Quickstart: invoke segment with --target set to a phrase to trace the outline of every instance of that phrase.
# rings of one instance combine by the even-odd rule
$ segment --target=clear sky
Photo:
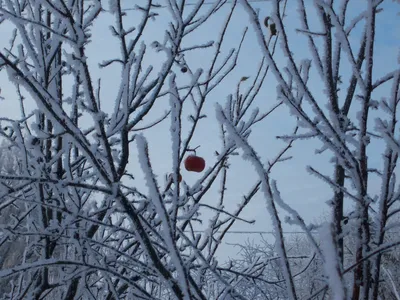
[[[307,165],[311,165],[328,175],[332,174],[332,168],[329,162],[330,154],[315,155],[315,149],[322,145],[316,141],[309,140],[295,143],[289,154],[295,156],[293,160],[280,164],[273,172],[272,177],[277,180],[284,200],[294,208],[299,211],[306,221],[318,220],[322,213],[329,211],[325,202],[331,198],[332,192],[324,183],[309,174],[305,169]],[[261,51],[250,26],[237,67],[211,95],[206,103],[205,110],[207,118],[203,119],[191,146],[195,147],[200,145],[198,152],[210,165],[215,159],[214,152],[221,150],[220,134],[215,116],[214,102],[225,103],[228,95],[235,92],[236,85],[242,76],[251,76],[242,86],[244,92],[255,75],[261,60]],[[96,21],[92,31],[92,43],[87,47],[89,64],[92,69],[93,80],[102,79],[102,104],[104,111],[108,106],[112,111],[118,87],[120,74],[117,66],[112,66],[105,69],[98,69],[98,63],[119,55],[119,46],[110,33],[109,26],[115,22],[111,14],[104,14]],[[398,66],[397,58],[400,44],[400,16],[396,15],[400,10],[400,6],[387,0],[383,6],[384,11],[378,15],[376,34],[377,40],[375,51],[379,53],[375,62],[375,79]],[[290,134],[294,127],[294,119],[286,108],[281,107],[268,118],[254,127],[250,141],[265,163],[273,158],[284,144],[274,138],[278,135]],[[144,133],[149,140],[151,161],[160,181],[164,183],[164,175],[171,172],[171,157],[170,118]],[[226,206],[229,211],[234,210],[241,199],[258,180],[253,167],[239,155],[231,160]],[[289,0],[285,23],[296,59],[311,58],[304,35],[295,32],[295,28],[300,26],[297,14],[297,1]],[[263,198],[259,194],[246,209],[242,217],[256,220],[254,226],[238,222],[232,230],[239,231],[272,231]],[[226,9],[222,9],[199,30],[185,40],[184,45],[202,44],[216,39],[228,11],[229,3]],[[224,42],[222,59],[230,49],[237,46],[244,28],[249,25],[249,18],[242,6],[238,4],[234,17],[234,23],[230,25]],[[6,100],[0,101],[0,111],[8,116],[20,116],[14,87],[9,85],[5,72],[0,72],[1,94]],[[263,112],[277,104],[276,95],[276,81],[270,73],[255,103]],[[170,18],[169,11],[160,9],[160,17],[151,22],[145,33],[146,40],[150,43],[155,40],[162,42],[167,19]],[[210,51],[196,50],[188,53],[185,57],[191,69],[204,68],[210,64]],[[145,123],[156,119],[164,113],[170,104],[167,97],[159,99],[153,111],[145,119]],[[314,71],[311,75],[310,88],[319,98],[320,103],[326,103],[326,97],[323,93],[318,76]],[[149,49],[145,68],[151,64],[156,70],[166,57],[161,53],[157,53]],[[369,153],[372,165],[379,167],[382,145],[376,142]],[[136,183],[140,188],[143,184],[138,163],[134,158],[136,147],[132,147],[132,157],[129,168],[137,171]],[[260,14],[263,18],[269,14],[270,2],[252,2],[253,7],[260,9]],[[190,184],[195,182],[201,175],[183,170],[182,175],[184,180]],[[251,236],[247,234],[228,235],[227,242],[242,242]],[[11,32],[7,27],[0,26],[2,46],[9,40]],[[217,202],[218,183],[205,200],[211,204]],[[136,10],[128,10],[126,21],[136,23],[138,14]],[[360,11],[356,0],[349,8],[350,15],[355,17]],[[377,101],[388,93],[388,89],[385,85],[375,96]],[[230,255],[236,251],[231,246],[225,244],[221,249]],[[362,27],[358,28],[352,42],[359,46],[359,37]],[[179,81],[184,82],[188,80],[187,74],[182,74],[176,67]],[[186,117],[190,112],[190,107],[186,106],[183,132],[188,130]],[[284,63],[284,58],[279,52],[276,58],[281,67]],[[319,24],[319,20],[311,18],[310,27]],[[132,8],[131,1],[124,1],[125,8]],[[285,225],[285,230],[292,231],[297,229]],[[307,5],[312,4],[312,0],[306,0]],[[377,186],[378,182],[370,183]],[[344,71],[349,66],[343,66]]]

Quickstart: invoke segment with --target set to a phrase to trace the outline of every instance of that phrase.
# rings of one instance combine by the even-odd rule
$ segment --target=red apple
[[[205,160],[201,157],[194,155],[189,155],[185,160],[185,168],[189,171],[197,172],[201,172],[204,170],[205,166]]]

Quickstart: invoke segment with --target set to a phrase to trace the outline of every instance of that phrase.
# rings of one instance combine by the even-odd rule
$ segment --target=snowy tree
[[[266,299],[312,297],[339,299],[378,299],[386,287],[398,295],[396,276],[387,267],[388,260],[399,261],[394,251],[400,243],[398,236],[390,236],[390,230],[398,227],[399,195],[396,173],[399,145],[396,123],[399,102],[400,70],[398,65],[376,77],[376,30],[383,5],[392,1],[369,1],[357,5],[357,16],[350,15],[348,6],[358,0],[298,2],[296,15],[300,28],[291,28],[287,17],[288,1],[274,0],[266,17],[248,0],[215,0],[210,3],[200,0],[189,3],[183,0],[131,2],[128,9],[122,0],[0,0],[0,24],[10,35],[9,45],[0,52],[1,73],[8,76],[6,101],[18,101],[19,117],[1,117],[0,134],[17,156],[18,173],[0,169],[1,214],[14,207],[13,216],[1,225],[2,242],[21,240],[24,247],[19,259],[2,265],[0,278],[10,278],[3,299],[250,299],[258,295]],[[331,219],[325,224],[307,224],[297,211],[287,204],[273,176],[277,165],[290,164],[294,144],[314,139],[320,142],[316,154],[329,156],[334,167],[333,177],[312,166],[307,169],[327,184],[326,194],[330,194]],[[243,216],[243,211],[256,196],[263,198],[273,226],[275,242],[263,255],[249,256],[247,261],[232,261],[225,265],[218,261],[217,251],[230,229],[238,223],[253,223]],[[292,132],[277,138],[285,144],[281,150],[264,157],[252,142],[252,130],[283,106],[291,111],[283,117],[295,124]],[[258,179],[240,199],[235,209],[226,209],[232,165],[239,154],[254,166]],[[212,119],[217,124],[219,143],[211,151],[216,154],[203,167],[197,145],[200,127]],[[308,243],[301,254],[289,247],[284,237],[282,220],[305,231]],[[89,48],[103,33],[92,29],[106,19],[113,39],[105,42],[117,46],[119,54]],[[253,55],[259,67],[251,77],[243,75],[232,84],[240,57]],[[318,284],[305,288],[296,280],[316,267],[323,276]],[[167,141],[156,150],[148,137],[163,126],[169,128]],[[309,46],[309,53],[300,59],[290,37],[296,31]],[[263,86],[277,91],[269,109],[261,108],[258,99],[264,99]],[[245,52],[249,33],[256,37],[259,54]],[[110,84],[97,74],[107,75],[108,70],[119,73],[118,84]],[[196,182],[191,182],[183,176],[184,168],[197,172]],[[168,156],[168,167],[162,168],[155,163],[161,155]],[[215,105],[216,116],[205,112],[208,104]],[[319,78],[320,92],[312,85],[312,76]],[[221,86],[226,100],[214,98]],[[370,162],[373,154],[382,164],[374,167]],[[204,28],[213,38],[195,35]],[[380,191],[370,185],[371,179],[379,183]],[[232,29],[236,40],[226,38]],[[165,22],[154,30],[152,23]],[[237,31],[238,20],[243,26],[243,31]],[[189,166],[188,155],[196,166]],[[379,150],[368,154],[372,146]],[[244,22],[239,16],[249,16]]]
[[[332,1],[316,1],[312,7],[298,0],[298,15],[302,26],[296,30],[304,36],[309,45],[309,57],[299,59],[289,38],[289,33],[283,20],[285,3],[275,0],[271,19],[285,57],[281,62],[273,58],[273,49],[265,40],[260,21],[256,12],[245,0],[242,5],[248,12],[251,24],[257,33],[259,44],[277,82],[278,99],[288,106],[298,121],[293,134],[281,137],[289,143],[316,137],[322,144],[322,148],[316,150],[317,155],[326,152],[332,153],[332,161],[335,166],[333,178],[309,165],[308,170],[330,186],[334,194],[329,204],[332,209],[331,222],[319,227],[322,238],[320,247],[310,232],[315,226],[305,223],[299,214],[282,200],[277,184],[271,177],[268,167],[263,165],[257,153],[244,135],[242,128],[235,125],[229,109],[217,108],[220,120],[226,126],[230,136],[243,151],[246,158],[256,167],[270,213],[274,219],[278,251],[290,300],[298,298],[282,232],[281,221],[276,208],[277,204],[290,215],[286,221],[303,229],[323,262],[328,284],[313,296],[330,288],[331,299],[378,299],[381,283],[381,261],[383,251],[394,251],[400,240],[387,242],[386,235],[393,227],[387,222],[398,214],[398,187],[396,177],[396,168],[398,148],[398,140],[396,124],[399,98],[399,66],[395,65],[393,69],[377,76],[375,61],[378,55],[375,51],[377,38],[375,34],[384,1],[367,1],[358,16],[348,19],[348,8],[352,1],[343,1],[339,4]],[[344,262],[344,240],[348,235],[355,239],[350,265]],[[308,82],[313,71],[317,74],[323,87],[323,94],[317,92]],[[372,155],[384,157],[379,166],[374,167],[368,154],[372,147],[376,147]],[[352,203],[353,209],[348,216],[344,216],[344,201]],[[353,34],[357,29],[362,31],[359,43],[353,42]],[[309,24],[316,13],[319,23],[313,29]],[[380,181],[380,191],[372,187],[371,180]],[[350,282],[343,275],[353,271],[353,278]]]
[[[203,106],[214,90],[235,67],[242,41],[221,61],[220,56],[226,30],[231,22],[236,3],[229,5],[228,14],[220,23],[221,32],[214,41],[194,45],[184,44],[185,38],[202,26],[221,9],[225,1],[219,1],[204,10],[201,1],[188,11],[180,1],[167,4],[169,21],[161,41],[147,41],[148,24],[166,7],[148,1],[144,6],[135,6],[137,21],[134,27],[127,27],[127,14],[120,1],[110,1],[107,6],[99,1],[6,1],[0,3],[2,25],[12,29],[11,44],[0,55],[2,69],[14,85],[20,104],[21,118],[1,118],[1,133],[13,150],[19,152],[18,161],[21,172],[16,174],[1,173],[3,209],[15,204],[26,206],[4,225],[3,239],[26,238],[27,243],[20,264],[3,265],[0,277],[13,276],[6,298],[116,299],[125,298],[157,299],[162,298],[209,299],[203,288],[206,272],[210,270],[212,279],[220,283],[220,292],[227,295],[235,293],[234,282],[217,271],[215,253],[226,231],[238,220],[244,221],[239,216],[254,194],[244,199],[235,212],[224,211],[223,206],[228,157],[233,155],[236,147],[230,143],[226,144],[193,186],[179,181],[181,165],[188,152],[195,152],[192,140],[199,123],[204,119]],[[110,29],[120,48],[119,56],[100,62],[103,68],[119,67],[121,79],[110,108],[109,99],[103,100],[101,88],[111,89],[98,80],[89,63],[87,48],[91,41],[91,28],[96,20],[107,14],[115,19]],[[170,119],[172,174],[164,185],[156,176],[144,132]],[[192,70],[185,60],[185,53],[206,49],[213,53],[209,65],[200,70]],[[219,177],[222,183],[219,204],[215,207],[202,204],[202,200]],[[203,209],[215,212],[205,233],[197,236],[192,229]],[[158,101],[170,101],[169,111],[158,116],[150,116]],[[155,53],[165,54],[159,66],[149,65],[149,57]],[[127,163],[139,157],[139,168],[130,170]],[[137,185],[134,177],[143,175],[145,184]],[[181,124],[188,118],[191,122],[183,133]],[[16,182],[13,186],[7,185],[8,181]],[[149,124],[147,115],[154,118]],[[187,83],[181,84],[184,75]]]

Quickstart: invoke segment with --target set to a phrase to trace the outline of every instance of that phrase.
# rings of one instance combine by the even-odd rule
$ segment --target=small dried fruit
[[[182,181],[182,177],[181,174],[178,174],[178,179],[180,183]],[[169,178],[172,182],[173,178],[173,174],[170,174],[169,177]]]
[[[189,155],[186,159],[184,163],[185,163],[185,166],[186,170],[194,172],[201,172],[204,170],[205,166],[205,160],[201,157],[194,155]]]
[[[276,25],[274,23],[270,24],[270,28],[269,26],[271,35],[272,36],[276,35],[277,31],[276,29]]]

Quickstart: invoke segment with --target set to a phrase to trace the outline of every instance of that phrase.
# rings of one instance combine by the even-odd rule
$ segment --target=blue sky
[[[319,219],[321,214],[329,210],[325,202],[332,196],[331,190],[322,182],[309,174],[305,169],[307,165],[312,165],[328,175],[332,174],[332,168],[329,162],[330,154],[315,155],[315,149],[322,146],[317,140],[296,142],[290,153],[296,158],[276,167],[271,176],[277,180],[284,200],[299,212],[307,222]],[[251,78],[242,84],[244,90],[248,87],[256,72],[261,59],[261,53],[247,14],[239,4],[234,15],[234,23],[229,27],[223,48],[222,59],[232,47],[236,47],[245,26],[250,26],[236,70],[214,91],[206,102],[205,111],[207,117],[200,124],[191,147],[201,145],[197,153],[204,157],[208,163],[215,161],[214,151],[220,151],[221,145],[214,107],[214,102],[225,103],[229,93],[235,92],[236,84],[243,75]],[[102,109],[113,108],[120,75],[117,65],[100,70],[97,63],[115,56],[119,49],[117,42],[111,35],[109,27],[114,21],[112,15],[104,14],[96,22],[92,30],[92,42],[87,48],[88,58],[94,81],[101,76],[102,84]],[[398,66],[397,59],[400,43],[400,16],[396,15],[400,10],[400,5],[386,1],[383,12],[379,14],[375,50],[379,54],[375,63],[375,79]],[[290,134],[294,127],[294,118],[289,115],[289,110],[282,106],[268,118],[254,127],[250,141],[264,162],[273,158],[284,144],[274,138],[278,135]],[[149,140],[151,161],[160,181],[164,183],[164,175],[171,172],[171,140],[169,132],[170,121],[168,117],[164,122],[149,130],[144,134]],[[241,155],[231,159],[226,207],[231,212],[257,180],[255,172],[250,164],[242,160]],[[296,59],[311,57],[304,35],[295,32],[295,28],[299,26],[297,15],[297,1],[289,0],[285,23]],[[238,222],[232,230],[255,231],[271,231],[271,227],[263,199],[258,195],[245,211],[243,217],[256,220],[254,226]],[[229,7],[220,10],[212,19],[185,41],[184,45],[200,44],[216,39]],[[6,99],[0,103],[0,110],[10,116],[20,116],[14,88],[7,83],[7,77],[3,71],[0,75],[2,94]],[[255,104],[264,112],[276,104],[276,82],[270,72]],[[145,32],[146,40],[150,43],[155,40],[162,42],[169,11],[160,9],[160,18],[151,23]],[[191,69],[203,68],[209,64],[210,51],[195,50],[185,56]],[[168,98],[160,98],[151,114],[145,118],[145,124],[161,116],[170,104]],[[318,76],[314,71],[311,75],[310,88],[322,103],[326,102]],[[149,50],[146,63],[157,68],[166,57],[162,54]],[[369,153],[371,164],[379,167],[382,144],[376,143]],[[138,163],[134,158],[136,149],[135,144],[132,148],[133,158],[130,162],[130,169],[137,171],[136,185],[143,186]],[[252,3],[253,7],[260,9],[260,16],[268,16],[270,9],[270,2]],[[190,184],[194,183],[201,175],[183,170],[182,177]],[[209,194],[206,201],[211,204],[217,202],[218,183]],[[243,242],[249,235],[229,235],[227,242]],[[2,44],[9,40],[10,30],[2,25],[0,29],[2,36]],[[388,85],[378,90],[375,96],[377,100],[388,94]],[[349,8],[350,15],[357,15],[360,10],[356,0]],[[359,35],[362,30],[356,30],[356,36],[350,40],[355,45],[359,44]],[[136,21],[137,11],[127,11],[130,20]],[[181,82],[187,81],[188,77],[175,68]],[[278,53],[276,58],[281,67],[284,63],[284,57]],[[221,249],[233,254],[232,247],[225,245]],[[318,25],[319,19],[312,18],[309,26]],[[187,130],[187,119],[183,124],[183,131]],[[130,1],[126,0],[124,5],[130,9]],[[298,230],[285,225],[286,230]],[[312,4],[311,0],[306,0],[307,5]],[[378,186],[378,181],[370,184]],[[344,71],[349,66],[343,66]]]

